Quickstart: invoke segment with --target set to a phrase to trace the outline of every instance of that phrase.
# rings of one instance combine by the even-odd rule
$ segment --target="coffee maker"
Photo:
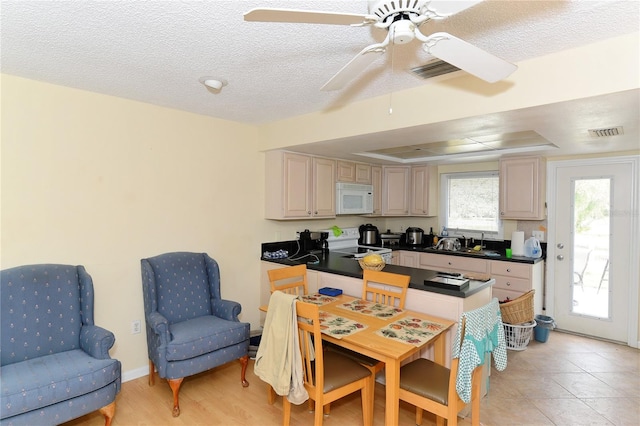
[[[312,232],[307,229],[304,231],[300,232],[300,252],[304,254],[319,254],[328,252],[328,232]]]

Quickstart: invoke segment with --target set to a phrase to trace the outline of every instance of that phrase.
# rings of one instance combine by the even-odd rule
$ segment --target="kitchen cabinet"
[[[490,260],[490,274],[496,281],[493,287],[493,296],[502,301],[509,298],[511,301],[530,290],[535,290],[534,299],[534,310],[535,314],[541,314],[543,305],[543,287],[544,261],[533,264],[524,264],[520,263]]]
[[[402,250],[399,256],[399,265],[408,267],[419,268],[419,257],[420,253]]]
[[[445,255],[430,253],[420,253],[419,266],[420,268],[446,272],[473,273],[477,273],[486,274],[489,270],[488,261],[485,259]]]
[[[411,207],[410,212],[411,216],[437,216],[437,168],[421,165],[421,166],[411,166],[411,198],[410,196]]]
[[[501,219],[540,220],[545,218],[545,210],[546,160],[541,157],[515,157],[502,159],[499,161],[500,210]]]
[[[335,202],[336,160],[280,151],[266,152],[265,172],[266,170],[265,189],[266,200],[265,209],[265,218],[272,219],[335,218]]]
[[[371,166],[371,178],[373,190],[373,211],[372,216],[380,216],[382,213],[382,166]]]
[[[383,166],[382,211],[382,216],[409,216],[409,198],[410,170],[410,166]]]
[[[366,184],[371,184],[371,165],[363,163],[358,163],[340,160],[337,160],[337,181],[342,182]]]
[[[429,253],[419,253],[420,257],[418,268],[447,272],[453,272],[472,275],[476,274],[488,274],[496,281],[492,288],[492,295],[501,301],[508,298],[512,300],[532,289],[535,290],[534,301],[534,310],[536,314],[542,314],[543,297],[544,261],[531,264],[497,260],[490,260],[486,258],[477,258]],[[401,251],[401,253],[418,254],[407,251]]]

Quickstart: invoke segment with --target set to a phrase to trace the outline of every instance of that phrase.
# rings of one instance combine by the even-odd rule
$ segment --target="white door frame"
[[[610,157],[569,160],[547,161],[547,200],[554,200],[556,196],[557,167],[582,166],[587,167],[592,164],[610,164],[631,163],[632,169],[632,199],[631,236],[640,236],[640,206],[639,201],[640,179],[639,167],[640,163],[640,156],[623,156],[619,157]],[[631,238],[630,258],[638,260],[638,262],[629,262],[629,274],[630,278],[628,300],[628,329],[627,344],[631,347],[640,348],[640,340],[638,335],[639,307],[640,245],[638,238]],[[555,284],[553,273],[554,269],[553,265],[555,261],[555,240],[556,212],[552,205],[548,210],[548,228],[547,257],[545,297],[546,314],[553,317],[555,308],[554,304]]]

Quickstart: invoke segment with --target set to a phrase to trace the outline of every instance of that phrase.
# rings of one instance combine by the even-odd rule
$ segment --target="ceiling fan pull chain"
[[[389,78],[390,82],[391,90],[389,96],[389,109],[388,114],[392,116],[393,110],[392,106],[393,96],[394,65],[395,49],[395,44],[393,41],[390,43],[391,57],[391,73]],[[389,39],[394,40],[395,31],[395,27],[393,25],[390,30],[391,37]]]

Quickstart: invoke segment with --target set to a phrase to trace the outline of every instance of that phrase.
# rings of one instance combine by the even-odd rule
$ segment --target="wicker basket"
[[[522,324],[534,320],[534,312],[533,299],[535,290],[530,290],[530,291],[509,302],[501,303],[500,306],[503,323],[512,324]]]
[[[386,264],[383,260],[382,263],[376,264],[374,265],[365,263],[363,259],[361,257],[358,261],[362,269],[377,271],[381,271],[386,265]]]
[[[525,350],[531,338],[536,322],[537,321],[533,320],[527,323],[518,325],[508,324],[504,324],[505,339],[506,343],[506,348],[510,350],[520,351]]]

